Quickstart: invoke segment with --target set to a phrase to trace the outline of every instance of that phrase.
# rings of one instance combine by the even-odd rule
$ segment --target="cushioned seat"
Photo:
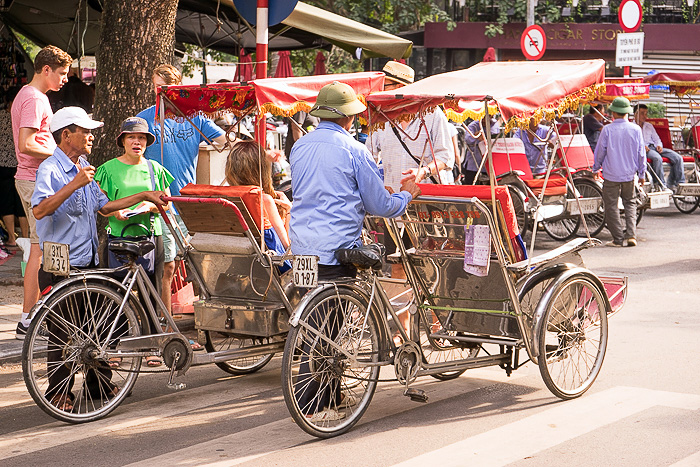
[[[550,176],[547,182],[547,186],[545,190],[545,196],[560,196],[566,194],[566,178],[559,176]],[[536,196],[539,196],[542,191],[542,187],[544,186],[545,178],[539,178],[537,179],[527,179],[523,180]]]
[[[226,235],[203,233],[196,233],[192,238],[190,242],[195,249],[202,252],[228,254],[250,255],[255,253],[254,247],[248,239],[244,237]]]

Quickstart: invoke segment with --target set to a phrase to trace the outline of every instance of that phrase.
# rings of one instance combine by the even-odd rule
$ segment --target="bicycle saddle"
[[[336,259],[342,264],[351,264],[358,268],[371,268],[379,271],[383,265],[383,260],[385,252],[385,246],[374,242],[373,244],[365,245],[359,247],[347,249],[342,249],[336,250],[335,255]]]
[[[153,242],[149,240],[135,240],[135,241],[123,239],[117,239],[113,240],[109,240],[108,249],[116,254],[132,254],[136,256],[143,256],[153,250],[155,246]]]

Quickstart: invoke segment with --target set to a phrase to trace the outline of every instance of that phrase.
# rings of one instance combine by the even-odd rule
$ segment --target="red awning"
[[[494,102],[507,124],[506,129],[526,124],[531,116],[552,118],[577,105],[581,99],[591,100],[604,90],[604,60],[498,62],[483,62],[466,69],[435,75],[396,90],[372,94],[367,100],[375,110],[371,116],[373,125],[387,119],[409,119],[440,104],[444,106],[448,117],[456,121],[462,121],[468,118],[478,119],[484,116],[483,103],[479,112],[474,111],[474,102],[490,99]]]
[[[658,73],[651,75],[646,75],[643,80],[651,84],[661,84],[668,85],[670,90],[676,94],[681,95],[689,93],[698,93],[700,90],[700,73]]]
[[[624,97],[632,101],[649,99],[649,83],[645,83],[641,77],[639,78],[605,78],[605,92],[595,100],[603,102],[611,102],[617,97]]]
[[[376,92],[383,89],[384,77],[383,72],[362,72],[357,73],[338,74],[285,78],[272,78],[253,80],[244,84],[238,83],[221,83],[204,85],[170,86],[160,87],[159,92],[170,102],[166,107],[166,118],[180,119],[200,114],[214,119],[224,112],[230,112],[239,117],[245,114],[270,112],[279,116],[290,116],[299,111],[308,111],[314,104],[319,90],[327,84],[337,81],[347,83],[353,87],[362,101],[371,92]]]

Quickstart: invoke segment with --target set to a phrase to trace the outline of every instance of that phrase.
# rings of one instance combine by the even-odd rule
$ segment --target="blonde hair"
[[[173,66],[168,64],[161,64],[155,68],[153,72],[153,76],[158,76],[168,85],[177,85],[181,84],[182,76],[179,70]]]
[[[37,54],[34,61],[34,65],[35,73],[39,75],[45,66],[49,66],[53,72],[60,67],[67,67],[71,65],[73,61],[70,55],[58,47],[52,45],[48,45],[41,49]]]
[[[231,149],[227,158],[226,167],[226,179],[230,186],[241,186],[249,185],[262,186],[263,192],[274,197],[274,188],[272,183],[271,164],[258,142],[252,140],[248,141],[238,141]]]

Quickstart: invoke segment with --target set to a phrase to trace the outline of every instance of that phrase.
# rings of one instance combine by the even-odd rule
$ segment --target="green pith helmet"
[[[628,99],[623,97],[616,97],[613,101],[608,110],[620,114],[632,114],[633,110]]]
[[[366,110],[366,106],[356,98],[357,96],[353,88],[347,84],[336,81],[327,85],[320,90],[315,103],[310,112],[310,115],[321,118],[340,118],[355,115]]]

